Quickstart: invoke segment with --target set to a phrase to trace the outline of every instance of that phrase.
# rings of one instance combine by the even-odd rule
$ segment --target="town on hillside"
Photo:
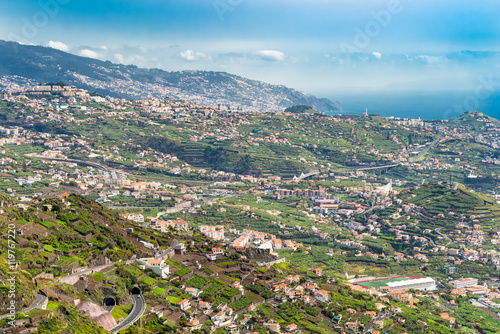
[[[81,333],[301,333],[499,333],[500,324],[500,213],[499,168],[500,122],[474,110],[450,121],[399,119],[367,115],[326,115],[307,107],[281,109],[265,112],[224,106],[210,107],[180,100],[150,98],[141,100],[115,99],[59,82],[13,90],[0,96],[0,193],[0,220],[7,236],[2,245],[16,250],[0,262],[3,272],[19,271],[14,290],[7,284],[8,274],[2,276],[1,333]],[[7,312],[11,300],[16,308]]]

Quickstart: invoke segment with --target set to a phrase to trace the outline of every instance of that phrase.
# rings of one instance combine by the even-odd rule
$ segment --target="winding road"
[[[46,301],[47,297],[41,294],[37,293],[37,298],[35,302],[29,307],[23,310],[17,312],[14,314],[27,313],[33,310]],[[10,316],[10,314],[0,315],[0,320]]]
[[[146,303],[142,294],[132,294],[134,304],[132,310],[128,316],[121,322],[115,327],[108,331],[112,333],[116,333],[137,321],[144,313],[146,309]]]
[[[440,227],[435,229],[436,233],[437,233],[442,237],[448,240],[448,244],[447,242],[446,246],[450,244],[452,241],[448,236],[442,233],[441,232],[442,227]]]

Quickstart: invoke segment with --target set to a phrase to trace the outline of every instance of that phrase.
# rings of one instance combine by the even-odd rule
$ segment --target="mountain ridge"
[[[75,55],[55,49],[41,46],[21,45],[20,43],[0,41],[0,89],[11,90],[17,87],[25,87],[39,83],[60,81],[114,97],[132,99],[141,99],[150,97],[178,99],[214,107],[220,104],[228,107],[264,111],[279,111],[291,106],[301,104],[310,105],[317,110],[323,112],[341,110],[341,104],[325,98],[319,98],[282,85],[274,85],[224,72],[190,70],[173,72],[157,69],[140,68],[134,65],[124,65]]]

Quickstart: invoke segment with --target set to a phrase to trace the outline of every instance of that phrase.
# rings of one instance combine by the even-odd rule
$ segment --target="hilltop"
[[[486,123],[490,127],[496,127],[500,126],[500,121],[481,112],[477,111],[470,111],[461,115],[455,119],[450,119],[447,125],[453,128],[465,127],[475,132],[483,131],[487,129]]]
[[[216,107],[221,104],[235,109],[239,107],[246,109],[262,111],[278,111],[295,104],[307,104],[322,112],[341,110],[341,104],[282,86],[273,85],[223,72],[199,71],[170,72],[159,69],[146,69],[131,65],[123,65],[74,55],[47,47],[22,45],[17,43],[0,41],[0,90],[41,83],[61,81],[104,94],[120,98],[137,99],[151,97],[178,99]]]

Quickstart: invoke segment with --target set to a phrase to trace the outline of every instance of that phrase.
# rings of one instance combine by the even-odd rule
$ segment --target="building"
[[[188,324],[188,328],[189,327],[193,330],[200,329],[202,327],[202,323],[197,319],[195,319],[191,320]]]
[[[162,278],[167,278],[169,274],[169,265],[166,264],[164,260],[151,258],[143,258],[145,259],[140,259],[136,260],[139,264],[143,265],[146,269],[150,269],[156,274]]]
[[[314,293],[314,297],[320,302],[328,302],[329,300],[329,295],[327,291],[323,290],[320,290]]]
[[[199,231],[206,236],[212,239],[217,240],[224,240],[224,226],[220,225],[214,226],[201,225],[199,228]]]
[[[478,285],[478,279],[470,278],[464,278],[466,279],[461,279],[448,282],[455,287],[453,288],[463,288],[470,287]]]
[[[443,273],[450,275],[455,273],[457,269],[457,267],[455,266],[448,266],[450,265],[443,267],[442,269]]]
[[[389,291],[414,289],[416,290],[429,291],[436,290],[436,284],[435,280],[429,277],[424,278],[410,279],[409,280],[394,282],[388,282],[387,285],[389,287]]]
[[[128,213],[119,215],[127,219],[131,220],[135,222],[142,223],[144,222],[144,216],[141,214]]]
[[[184,300],[178,302],[177,304],[181,309],[182,310],[184,311],[190,308],[191,307],[190,303],[188,299],[184,299]]]
[[[268,330],[272,332],[279,333],[280,331],[280,324],[274,322],[270,322],[265,324],[264,325]]]
[[[357,321],[355,322],[347,322],[346,324],[346,328],[352,331],[356,331],[359,325]]]
[[[196,288],[191,287],[187,287],[185,290],[185,293],[192,295],[194,297],[198,297],[202,292],[203,291]]]

